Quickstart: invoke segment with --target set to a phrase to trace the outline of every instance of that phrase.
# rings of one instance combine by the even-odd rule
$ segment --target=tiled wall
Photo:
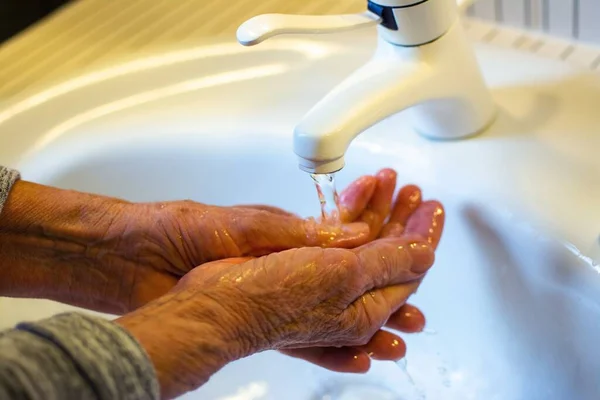
[[[582,41],[600,44],[600,0],[479,0],[469,11],[470,15],[493,20],[517,27],[531,28],[564,37],[575,38]]]

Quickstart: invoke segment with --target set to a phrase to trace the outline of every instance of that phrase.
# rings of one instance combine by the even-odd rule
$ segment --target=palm
[[[340,195],[343,222],[362,221],[369,223],[371,240],[388,237],[416,237],[426,241],[435,249],[438,244],[443,230],[445,215],[442,205],[436,201],[423,202],[421,192],[418,187],[411,185],[402,188],[393,202],[397,174],[391,170],[382,170],[374,177],[362,177]],[[363,372],[369,369],[371,359],[394,360],[402,358],[405,352],[405,345],[401,338],[381,329],[365,346],[357,347],[297,349],[285,350],[284,353],[316,364],[335,371],[344,372]],[[415,307],[405,304],[387,322],[386,327],[409,333],[422,331],[425,323],[424,315]],[[357,197],[356,192],[364,194]]]
[[[134,273],[129,309],[134,309],[168,292],[181,277],[196,266],[215,260],[237,257],[258,256],[291,248],[320,245],[321,238],[306,236],[307,222],[283,210],[267,206],[213,207],[191,202],[174,202],[159,207],[160,213],[150,214],[147,223],[160,229],[142,229],[145,233],[143,250],[136,254],[139,266]],[[384,170],[375,176],[365,176],[352,183],[340,196],[341,217],[344,223],[363,222],[369,225],[369,240],[392,236],[418,236],[426,240],[433,246],[437,246],[443,227],[444,215],[442,206],[436,201],[422,202],[420,190],[414,186],[407,186],[401,189],[394,203],[392,201],[395,188],[396,176],[392,170]],[[358,372],[369,368],[370,358],[381,359],[402,358],[405,350],[403,346],[390,347],[389,343],[404,343],[396,335],[382,330],[377,333],[366,346],[359,348],[322,348],[285,350],[284,353],[339,371]],[[387,323],[387,327],[407,332],[420,331],[424,324],[424,318],[418,309],[405,304]],[[329,244],[338,247],[352,247],[363,244],[356,240]],[[324,237],[329,237],[331,232],[321,231]]]

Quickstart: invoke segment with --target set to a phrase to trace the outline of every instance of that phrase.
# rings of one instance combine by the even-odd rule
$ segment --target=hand
[[[275,208],[264,206],[240,207],[213,207],[187,201],[166,203],[134,204],[113,198],[54,188],[20,180],[14,186],[0,216],[0,296],[45,298],[99,311],[117,314],[132,310],[169,291],[185,273],[197,265],[217,259],[238,256],[256,256],[293,247],[311,246],[332,247],[353,247],[365,243],[368,238],[368,226],[363,223],[332,227],[296,217],[288,213],[272,212]],[[356,191],[356,196],[363,196],[362,192]]]
[[[311,218],[303,219],[291,213],[275,207],[263,205],[250,205],[231,207],[220,207],[185,201],[131,205],[127,212],[122,212],[119,224],[122,228],[117,253],[137,266],[127,297],[130,301],[125,310],[132,310],[164,294],[175,285],[178,279],[195,267],[211,261],[237,257],[260,256],[292,248],[309,247],[319,247],[354,248],[371,240],[369,221],[362,221],[356,218],[369,203],[369,199],[376,194],[376,181],[371,179],[359,179],[351,184],[345,192],[341,204],[344,225],[328,225]],[[381,227],[373,226],[378,231]]]
[[[213,262],[196,268],[179,281],[170,293],[117,320],[143,345],[152,360],[160,383],[163,397],[174,397],[199,386],[226,363],[263,350],[335,346],[363,346],[416,289],[419,280],[432,264],[434,257],[431,247],[426,242],[392,238],[375,241],[353,250],[309,248],[293,249],[255,259],[246,258]]]
[[[389,169],[384,169],[375,176],[364,176],[359,179],[340,195],[340,201],[343,206],[342,218],[344,222],[357,221],[368,222],[370,229],[370,239],[391,237],[410,238],[420,237],[427,241],[435,250],[439,242],[443,230],[445,214],[442,205],[436,201],[423,202],[421,191],[417,186],[407,185],[400,190],[392,208],[392,203],[396,182],[396,173]],[[334,371],[360,373],[369,371],[371,359],[382,360],[398,360],[404,357],[406,352],[406,345],[399,336],[384,330],[379,330],[365,346],[355,347],[337,347],[284,350],[285,354],[308,361]],[[425,327],[425,317],[417,307],[405,304],[387,320],[386,327],[406,333],[420,332]],[[362,196],[354,196],[355,191],[362,186]]]

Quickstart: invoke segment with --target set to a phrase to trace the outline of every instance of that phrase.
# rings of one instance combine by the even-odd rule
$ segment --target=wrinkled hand
[[[254,259],[245,258],[212,262],[197,268],[189,273],[165,296],[117,320],[137,338],[147,351],[157,371],[163,397],[172,397],[196,388],[205,382],[211,374],[229,362],[263,350],[336,346],[364,346],[416,289],[419,281],[434,261],[433,249],[425,241],[390,238],[375,241],[353,250],[341,249],[303,248],[289,250]]]
[[[421,191],[417,186],[409,185],[401,188],[394,203],[393,199],[396,183],[396,173],[389,169],[384,169],[375,176],[363,176],[348,187],[340,196],[343,222],[363,221],[370,225],[370,239],[396,237],[408,239],[413,238],[423,238],[435,249],[439,242],[443,229],[445,216],[443,206],[437,201],[422,201]],[[284,350],[284,354],[303,359],[334,371],[362,373],[370,370],[370,359],[383,360],[398,360],[404,357],[406,352],[406,345],[399,336],[384,330],[378,330],[366,345],[357,347],[337,347]],[[386,327],[407,333],[421,332],[425,325],[425,316],[415,307],[406,303],[388,319]]]
[[[130,290],[128,310],[132,310],[156,298],[170,290],[182,276],[198,265],[217,260],[239,257],[256,257],[293,248],[308,247],[319,247],[354,248],[369,241],[369,226],[361,221],[349,221],[343,225],[328,225],[313,219],[304,219],[275,207],[260,205],[229,207],[211,206],[190,201],[178,201],[165,203],[135,204],[130,206],[135,210],[126,214],[118,251],[138,266]],[[354,208],[369,201],[359,199],[372,195],[364,185],[353,185],[353,192],[347,196],[348,212],[356,212]]]
[[[383,223],[388,214],[395,183],[395,172],[384,169],[377,177],[368,176],[356,180],[343,192],[340,199],[342,226],[324,224],[314,219],[303,219],[279,208],[263,205],[250,205],[231,207],[211,206],[190,201],[180,201],[163,203],[135,204],[128,207],[134,211],[124,213],[120,237],[119,252],[138,266],[131,280],[131,289],[124,290],[130,303],[125,310],[132,310],[156,298],[170,290],[182,276],[195,267],[208,262],[237,257],[260,256],[292,248],[307,247],[321,247],[354,248],[378,237]]]

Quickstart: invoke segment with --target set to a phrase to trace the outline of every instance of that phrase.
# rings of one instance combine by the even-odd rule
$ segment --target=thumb
[[[422,203],[410,217],[407,222],[404,232],[407,235],[414,235],[422,237],[425,240],[435,249],[437,248],[443,231],[445,220],[445,210],[441,203],[437,201],[427,201]]]
[[[334,225],[330,223],[320,223],[313,219],[309,219],[302,222],[301,236],[297,237],[298,241],[303,246],[318,247],[354,248],[367,243],[369,239],[370,228],[368,224],[364,222],[357,222],[345,224]]]
[[[241,254],[249,254],[253,256],[260,256],[293,248],[310,247],[331,247],[354,248],[366,243],[369,236],[369,226],[362,222],[346,224],[333,224],[321,223],[313,218],[306,219],[267,212],[256,212],[248,222],[244,229],[246,239],[245,243],[246,247],[242,247]]]

